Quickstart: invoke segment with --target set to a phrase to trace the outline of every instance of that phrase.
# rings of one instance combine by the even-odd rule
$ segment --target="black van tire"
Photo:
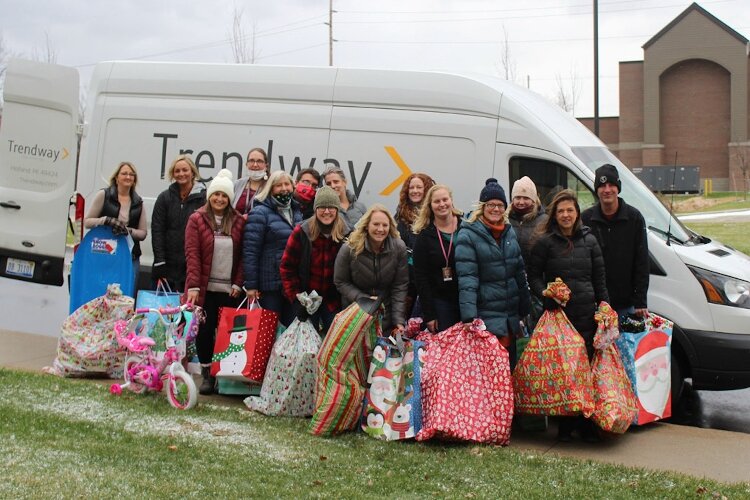
[[[683,370],[678,357],[672,351],[671,356],[671,405],[673,409],[677,408],[684,391],[684,386],[685,384],[683,374]]]

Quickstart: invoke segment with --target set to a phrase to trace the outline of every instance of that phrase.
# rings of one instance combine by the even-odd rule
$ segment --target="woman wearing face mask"
[[[312,324],[317,327],[322,321],[323,333],[327,332],[336,313],[340,311],[341,298],[333,282],[334,264],[339,250],[348,231],[348,226],[338,212],[340,204],[338,196],[331,188],[324,186],[317,191],[312,208],[314,215],[304,221],[294,229],[289,239],[281,261],[280,269],[284,293],[288,301],[294,303],[298,319],[303,320],[307,319],[306,311],[296,299],[297,293],[316,291],[323,299],[321,306],[311,318]]]
[[[512,227],[506,223],[505,212],[507,202],[504,190],[494,178],[488,179],[481,192],[478,206],[464,224],[456,239],[456,268],[458,276],[459,298],[462,321],[467,324],[476,318],[483,319],[488,331],[495,335],[509,352],[511,369],[515,366],[515,336],[520,332],[520,320],[529,313],[530,297],[520,247]]]
[[[189,217],[185,231],[185,255],[187,267],[185,301],[204,307],[205,321],[200,324],[196,343],[203,381],[199,389],[200,394],[210,394],[214,392],[215,379],[210,374],[219,309],[223,307],[235,307],[241,294],[242,273],[241,262],[241,245],[244,220],[232,207],[233,187],[231,171],[223,168],[209,185],[207,190],[208,202]]]
[[[448,187],[438,184],[429,189],[421,210],[413,226],[416,239],[413,253],[414,263],[413,267],[422,310],[422,317],[428,330],[433,333],[444,330],[460,321],[458,286],[455,258],[456,236],[461,226],[462,213],[453,206],[452,193]]]
[[[258,147],[252,149],[248,152],[246,165],[248,169],[247,176],[238,179],[234,184],[234,191],[235,209],[239,212],[246,218],[253,207],[256,195],[263,189],[270,175],[270,167],[266,153],[264,149]]]
[[[354,228],[357,223],[367,210],[366,206],[357,200],[356,196],[347,188],[347,180],[343,171],[338,167],[330,167],[322,175],[325,184],[335,190],[340,199],[341,208],[340,212],[348,224],[350,228]]]
[[[359,299],[371,298],[383,304],[385,308],[382,323],[383,332],[403,331],[406,323],[404,302],[408,286],[407,254],[405,245],[398,235],[393,218],[383,205],[375,204],[365,213],[360,222],[350,235],[347,243],[342,246],[336,259],[334,270],[334,282],[342,297],[342,306],[346,307]]]
[[[412,173],[403,184],[399,196],[399,203],[396,209],[395,218],[400,236],[406,245],[409,253],[409,275],[410,281],[407,297],[406,312],[407,316],[416,315],[421,315],[420,308],[415,304],[417,297],[417,290],[414,273],[412,253],[417,235],[411,229],[416,219],[425,194],[435,183],[431,177],[422,173]]]
[[[244,232],[243,250],[244,284],[248,300],[259,299],[262,307],[277,312],[281,324],[288,326],[294,318],[294,310],[292,304],[283,294],[280,267],[282,257],[289,238],[294,228],[301,222],[302,218],[297,202],[293,199],[293,178],[285,171],[275,171],[269,178],[262,191],[255,196],[255,206],[248,216]]]
[[[172,290],[182,291],[184,287],[186,268],[184,243],[185,239],[185,228],[190,215],[206,203],[206,193],[205,186],[198,182],[199,176],[198,169],[189,155],[181,154],[174,159],[168,171],[168,178],[173,181],[169,188],[159,194],[153,208],[151,226],[153,256],[152,279],[155,285],[157,280],[165,278]]]
[[[308,219],[314,215],[313,205],[316,192],[320,184],[321,178],[320,174],[313,168],[306,168],[299,171],[296,178],[294,197],[300,205],[303,219]]]

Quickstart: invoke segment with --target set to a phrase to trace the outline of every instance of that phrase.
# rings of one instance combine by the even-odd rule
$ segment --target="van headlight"
[[[707,299],[711,303],[750,309],[750,282],[727,276],[688,265],[687,267],[690,269],[702,286]]]

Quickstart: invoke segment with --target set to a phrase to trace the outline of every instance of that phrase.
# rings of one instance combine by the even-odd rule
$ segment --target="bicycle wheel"
[[[130,371],[132,368],[142,363],[139,356],[131,356],[126,359],[124,365],[124,378],[125,382],[129,383],[127,388],[131,391],[137,394],[142,394],[147,390],[147,386],[143,384],[135,382],[131,380]]]
[[[198,391],[191,375],[184,371],[180,365],[178,369],[173,369],[171,374],[168,375],[167,392],[167,396],[170,404],[177,409],[186,410],[192,408],[197,402],[197,397]]]

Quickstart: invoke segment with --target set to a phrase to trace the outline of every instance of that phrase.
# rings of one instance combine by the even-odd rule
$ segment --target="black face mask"
[[[290,193],[282,193],[284,194],[280,194],[272,195],[272,196],[279,204],[285,206],[289,204],[292,198],[292,194]]]

